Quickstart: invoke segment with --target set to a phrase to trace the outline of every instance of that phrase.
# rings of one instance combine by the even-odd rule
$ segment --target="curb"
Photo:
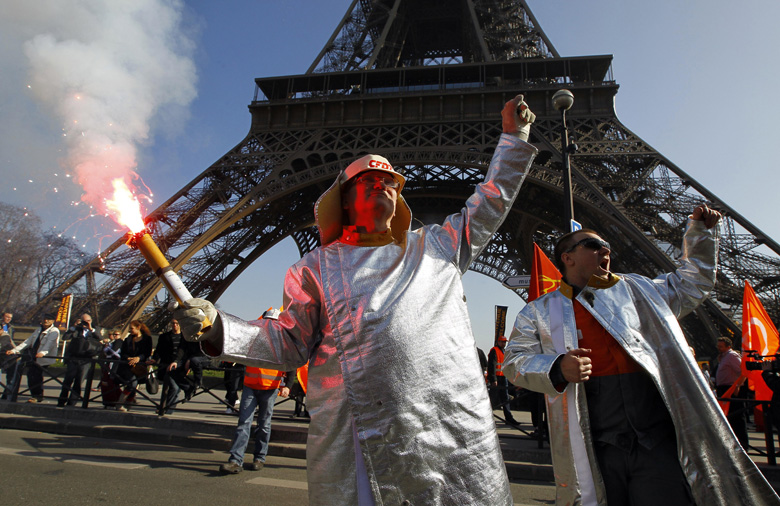
[[[235,429],[235,418],[227,418],[217,421],[170,416],[162,417],[142,412],[119,412],[111,410],[71,408],[57,408],[52,405],[31,405],[20,403],[1,402],[0,407],[0,428],[109,439],[156,445],[163,445],[228,452]],[[517,440],[511,436],[500,436],[502,449],[508,477],[516,481],[533,481],[553,483],[555,478],[549,449],[519,448],[511,443]],[[307,427],[304,423],[287,420],[274,416],[268,455],[306,460],[306,447]],[[767,480],[776,490],[780,489],[780,466],[757,463],[757,467]]]

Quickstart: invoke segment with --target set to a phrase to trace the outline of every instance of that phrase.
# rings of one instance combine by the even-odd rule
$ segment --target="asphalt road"
[[[193,506],[227,503],[232,505],[303,506],[308,505],[305,460],[277,457],[269,457],[263,470],[257,472],[247,471],[231,476],[222,476],[218,471],[219,465],[227,460],[227,452],[144,444],[96,438],[14,430],[0,430],[0,502],[10,505],[33,504],[56,504],[60,506],[76,506],[119,503],[125,506],[157,504],[185,504]],[[552,485],[533,483],[511,483],[512,492],[517,505],[548,505],[554,503],[554,489]]]

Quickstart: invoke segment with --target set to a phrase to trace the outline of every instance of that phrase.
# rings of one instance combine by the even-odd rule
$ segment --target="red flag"
[[[773,355],[777,352],[780,341],[777,330],[749,283],[745,282],[743,302],[742,342],[743,356],[742,364],[743,374],[752,382],[751,389],[755,390],[756,400],[771,400],[772,392],[766,385],[761,376],[761,371],[747,371],[745,365],[749,359],[745,350],[755,350],[761,356]]]
[[[549,292],[556,290],[560,285],[562,275],[537,244],[534,242],[534,253],[532,261],[530,284],[528,292],[528,302],[529,302]]]
[[[721,397],[721,398],[726,399],[730,399],[736,390],[738,385],[743,378],[741,375]],[[718,400],[718,403],[725,415],[728,416],[731,402],[724,400]]]

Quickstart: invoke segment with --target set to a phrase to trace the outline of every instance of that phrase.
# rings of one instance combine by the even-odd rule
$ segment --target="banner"
[[[66,329],[69,327],[69,323],[73,300],[73,294],[65,294],[62,299],[57,311],[56,318],[54,326],[60,329]]]
[[[756,400],[771,400],[772,392],[762,378],[760,370],[747,370],[745,365],[750,359],[747,355],[746,350],[753,350],[762,356],[770,356],[777,353],[780,342],[778,338],[778,331],[749,283],[745,282],[745,287],[743,299],[742,344],[742,365],[743,375],[747,376],[750,382],[750,388],[754,390]]]
[[[532,262],[530,285],[528,291],[528,303],[543,295],[559,288],[562,276],[559,271],[535,242],[534,244],[534,252]]]
[[[495,329],[494,344],[498,343],[498,338],[505,335],[506,319],[508,308],[507,306],[501,306],[495,305]]]

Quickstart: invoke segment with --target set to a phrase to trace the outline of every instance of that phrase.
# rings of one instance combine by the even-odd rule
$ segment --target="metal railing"
[[[213,392],[219,388],[209,381],[196,382],[191,376],[190,371],[184,374],[178,374],[172,381],[176,381],[181,391],[186,392],[183,399],[177,398],[171,405],[167,404],[169,381],[162,381],[155,393],[148,393],[148,385],[151,377],[159,378],[159,367],[152,363],[143,376],[137,376],[137,385],[134,390],[127,398],[131,405],[135,404],[134,399],[139,396],[148,401],[154,411],[160,416],[164,416],[170,408],[180,409],[183,404],[198,396],[208,396],[233,412],[237,412],[234,405]],[[99,358],[82,358],[72,359],[62,356],[50,357],[61,361],[67,365],[68,360],[77,360],[83,363],[90,363],[83,380],[83,387],[80,391],[79,407],[87,409],[97,403],[106,408],[117,407],[117,401],[112,399],[126,389],[123,383],[116,381],[115,368],[126,360]],[[6,368],[16,379],[15,391],[10,391],[7,384],[8,374],[4,374],[0,378],[0,388],[3,392],[3,397],[15,401],[21,396],[33,396],[29,384],[22,388],[22,379],[28,367],[40,367],[34,362],[20,358],[14,365]],[[56,388],[57,395],[55,399],[59,398],[67,368],[47,366],[41,368],[43,380],[41,385],[45,394],[47,385],[51,388]],[[212,372],[206,377],[215,378],[213,373],[222,371],[223,376],[229,372],[239,372],[243,380],[243,371],[236,368],[207,365],[202,370]],[[300,410],[303,414],[306,409],[304,398],[281,398],[274,404],[279,405],[289,401],[300,403]],[[189,412],[207,412],[197,409],[185,409]],[[71,388],[79,388],[75,381]],[[237,395],[241,392],[240,382]],[[99,367],[99,376],[95,377]],[[101,387],[95,388],[96,382]],[[53,396],[42,396],[48,399]],[[165,376],[172,373],[168,371]]]

